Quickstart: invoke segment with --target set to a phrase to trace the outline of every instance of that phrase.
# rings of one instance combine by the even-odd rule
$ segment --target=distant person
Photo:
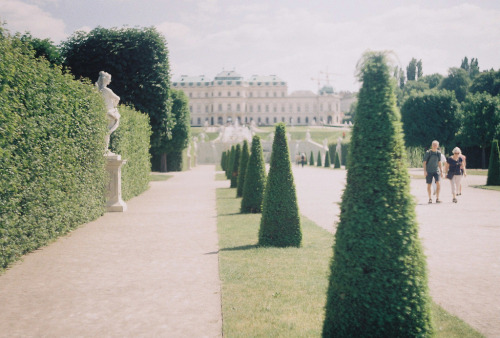
[[[453,155],[447,158],[447,162],[445,168],[445,172],[447,173],[446,178],[450,179],[453,198],[453,203],[457,203],[456,195],[458,193],[462,178],[465,172],[463,164],[463,160],[461,156],[461,152],[460,148],[456,147],[453,150]]]
[[[302,153],[301,156],[301,164],[303,168],[306,162],[306,158],[305,153]]]
[[[423,163],[424,175],[426,179],[428,196],[429,198],[428,203],[431,204],[432,203],[431,190],[431,186],[434,179],[436,186],[436,203],[442,203],[439,199],[440,189],[440,177],[442,177],[442,173],[441,154],[439,150],[438,151],[439,143],[437,140],[434,140],[431,145],[431,149],[426,152],[424,156]]]
[[[440,147],[438,147],[438,151],[442,153],[441,154],[440,161],[442,166],[444,166],[446,162],[446,158],[444,154],[441,151]],[[432,187],[433,195],[436,195],[436,184],[433,180]]]
[[[463,167],[461,170],[464,179],[467,175],[466,172],[466,156],[461,153],[460,156],[462,159],[463,165],[462,163]],[[462,195],[462,183],[461,181],[459,188],[459,190],[457,194],[458,196]]]

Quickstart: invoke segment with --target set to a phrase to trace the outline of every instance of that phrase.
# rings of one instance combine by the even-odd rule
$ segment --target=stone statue
[[[305,140],[307,141],[311,141],[311,135],[309,130],[309,128],[306,132]]]
[[[111,89],[107,87],[111,81],[111,76],[108,72],[100,71],[98,81],[96,82],[96,86],[102,95],[104,99],[107,111],[106,115],[108,120],[108,132],[106,136],[106,150],[109,155],[111,152],[109,149],[110,135],[118,128],[119,124],[120,115],[117,108],[120,98]]]

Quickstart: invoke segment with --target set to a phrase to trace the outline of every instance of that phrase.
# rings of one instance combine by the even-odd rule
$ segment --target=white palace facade
[[[318,94],[308,91],[294,91],[289,96],[287,83],[275,75],[265,76],[259,76],[255,75],[246,80],[239,74],[234,71],[222,71],[212,80],[203,75],[197,76],[182,75],[178,80],[172,83],[173,88],[182,90],[189,98],[192,126],[219,125],[238,120],[241,124],[254,122],[258,125],[272,125],[278,122],[285,122],[290,125],[338,125],[342,123],[343,114],[341,111],[340,96],[334,93],[333,88],[327,85],[320,89]]]

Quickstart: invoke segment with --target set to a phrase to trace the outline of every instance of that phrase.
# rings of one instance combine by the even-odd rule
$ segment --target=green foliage
[[[234,156],[232,165],[231,176],[231,180],[230,187],[233,188],[237,188],[238,177],[239,171],[239,163],[241,152],[241,146],[242,145],[238,144],[235,147]]]
[[[331,264],[331,271],[323,332],[323,337],[426,337],[432,335],[425,259],[418,234],[414,201],[410,193],[410,181],[405,161],[406,157],[399,114],[396,104],[386,54],[369,51],[358,64],[362,86],[359,93],[358,108],[351,138],[351,146],[348,159],[347,184],[342,197],[340,219],[335,236],[334,257]]]
[[[241,203],[241,213],[260,213],[262,210],[262,203],[266,180],[266,171],[262,148],[259,136],[255,135],[252,140],[251,151],[245,174],[245,180],[243,190],[243,197]]]
[[[428,147],[432,140],[439,138],[440,144],[452,144],[459,125],[457,117],[457,113],[459,106],[452,92],[444,91],[433,90],[420,93],[414,93],[409,96],[401,107],[402,120],[405,134],[404,136],[406,145],[416,147]]]
[[[190,137],[190,115],[188,98],[183,91],[171,89],[172,107],[172,114],[175,120],[175,126],[171,129],[172,138],[166,142],[165,150],[167,154],[167,171],[181,171],[183,166],[182,163],[182,152],[188,145]]]
[[[244,140],[239,161],[238,177],[237,188],[237,197],[242,197],[246,171],[250,154],[250,153],[247,140]]]
[[[334,167],[336,169],[342,168],[341,167],[339,156],[339,153],[337,152],[335,152]]]
[[[491,70],[491,71],[482,72],[475,77],[470,87],[470,93],[474,94],[484,92],[488,93],[493,96],[497,96],[500,95],[500,70],[498,71]]]
[[[309,165],[313,166],[315,164],[314,159],[313,153],[312,150],[310,154]]]
[[[443,79],[439,85],[439,89],[445,89],[454,92],[457,99],[460,103],[465,100],[466,94],[467,94],[470,83],[469,75],[464,69],[460,68],[450,68],[448,72],[448,76]]]
[[[435,73],[433,74],[428,75],[421,77],[423,78],[419,78],[419,81],[426,83],[429,87],[429,89],[432,89],[437,87],[441,82],[444,77],[440,74],[439,73]]]
[[[500,153],[499,149],[498,140],[494,139],[492,143],[490,155],[487,181],[486,185],[490,186],[491,185],[500,185]]]
[[[236,146],[232,145],[230,150],[229,151],[228,161],[227,166],[226,175],[227,179],[231,180],[233,166],[234,164],[234,159],[235,147]]]
[[[500,130],[500,97],[492,97],[489,93],[484,93],[469,94],[463,103],[460,115],[460,120],[461,126],[457,137],[464,146],[472,146],[476,145],[480,147],[485,148],[489,145],[493,139],[499,136]]]
[[[425,154],[425,147],[406,147],[407,159],[407,166],[410,168],[422,168],[423,158]],[[444,154],[444,151],[441,152]]]
[[[414,81],[416,80],[417,72],[417,60],[414,58],[412,58],[409,64],[406,69],[406,74],[408,82],[409,81]]]
[[[223,151],[221,155],[221,162],[220,164],[223,171],[226,171],[226,161],[227,163],[226,155],[227,157],[226,152],[227,151]]]
[[[325,156],[325,162],[324,167],[329,168],[331,163],[330,162],[330,155],[328,150],[327,149]]]
[[[479,73],[478,59],[476,58],[472,58],[469,64],[468,59],[466,55],[462,61],[460,68],[464,69],[467,73],[471,79],[472,79],[478,75]]]
[[[286,136],[286,129],[284,123],[277,123],[272,149],[270,168],[265,190],[262,206],[262,215],[259,232],[259,245],[264,246],[287,247],[292,246],[300,248],[302,237],[295,187],[290,160],[290,154]]]
[[[53,65],[62,66],[62,58],[58,48],[50,39],[41,39],[32,37],[30,33],[26,33],[20,37],[20,40],[28,45],[35,53],[35,58],[44,58],[48,61]]]
[[[34,58],[23,43],[11,37],[0,27],[0,225],[0,269],[4,268],[24,254],[42,246],[82,224],[94,220],[104,213],[106,176],[104,155],[106,128],[106,110],[102,97],[89,82],[82,83],[61,72],[60,68],[51,66],[47,60]]]
[[[169,142],[174,121],[171,112],[171,100],[169,91],[170,83],[170,73],[168,59],[168,52],[165,39],[155,28],[137,28],[109,29],[98,27],[87,33],[80,31],[76,32],[66,41],[62,43],[61,53],[65,59],[64,63],[77,78],[83,77],[88,78],[95,82],[98,78],[99,71],[104,70],[112,75],[112,81],[109,86],[121,99],[121,103],[133,105],[136,109],[149,115],[152,128],[151,146],[154,168],[158,166],[160,156],[169,150]]]
[[[318,151],[317,160],[316,165],[319,167],[323,166],[322,165],[321,151]]]
[[[150,144],[151,129],[148,116],[139,112],[132,108],[124,105],[119,106],[120,122],[119,126],[111,136],[110,147],[114,153],[121,155],[122,159],[127,160],[126,164],[122,166],[121,175],[122,196],[124,200],[128,200],[140,194],[148,189],[150,179],[151,167],[149,150]]]

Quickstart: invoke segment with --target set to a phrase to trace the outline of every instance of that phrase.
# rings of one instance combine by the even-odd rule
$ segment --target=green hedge
[[[106,182],[104,154],[106,126],[105,107],[102,98],[93,85],[76,81],[69,75],[64,75],[59,68],[50,66],[46,60],[35,60],[32,53],[0,27],[0,270],[5,268],[22,255],[45,245],[55,238],[66,233],[81,224],[95,219],[104,213],[105,201],[104,191]]]
[[[151,129],[148,116],[139,112],[128,106],[123,105],[119,107],[119,112],[121,116],[119,127],[111,136],[110,147],[114,153],[121,155],[122,159],[127,160],[126,164],[122,166],[122,198],[126,201],[148,189],[151,169],[150,154],[149,152],[150,144]]]

